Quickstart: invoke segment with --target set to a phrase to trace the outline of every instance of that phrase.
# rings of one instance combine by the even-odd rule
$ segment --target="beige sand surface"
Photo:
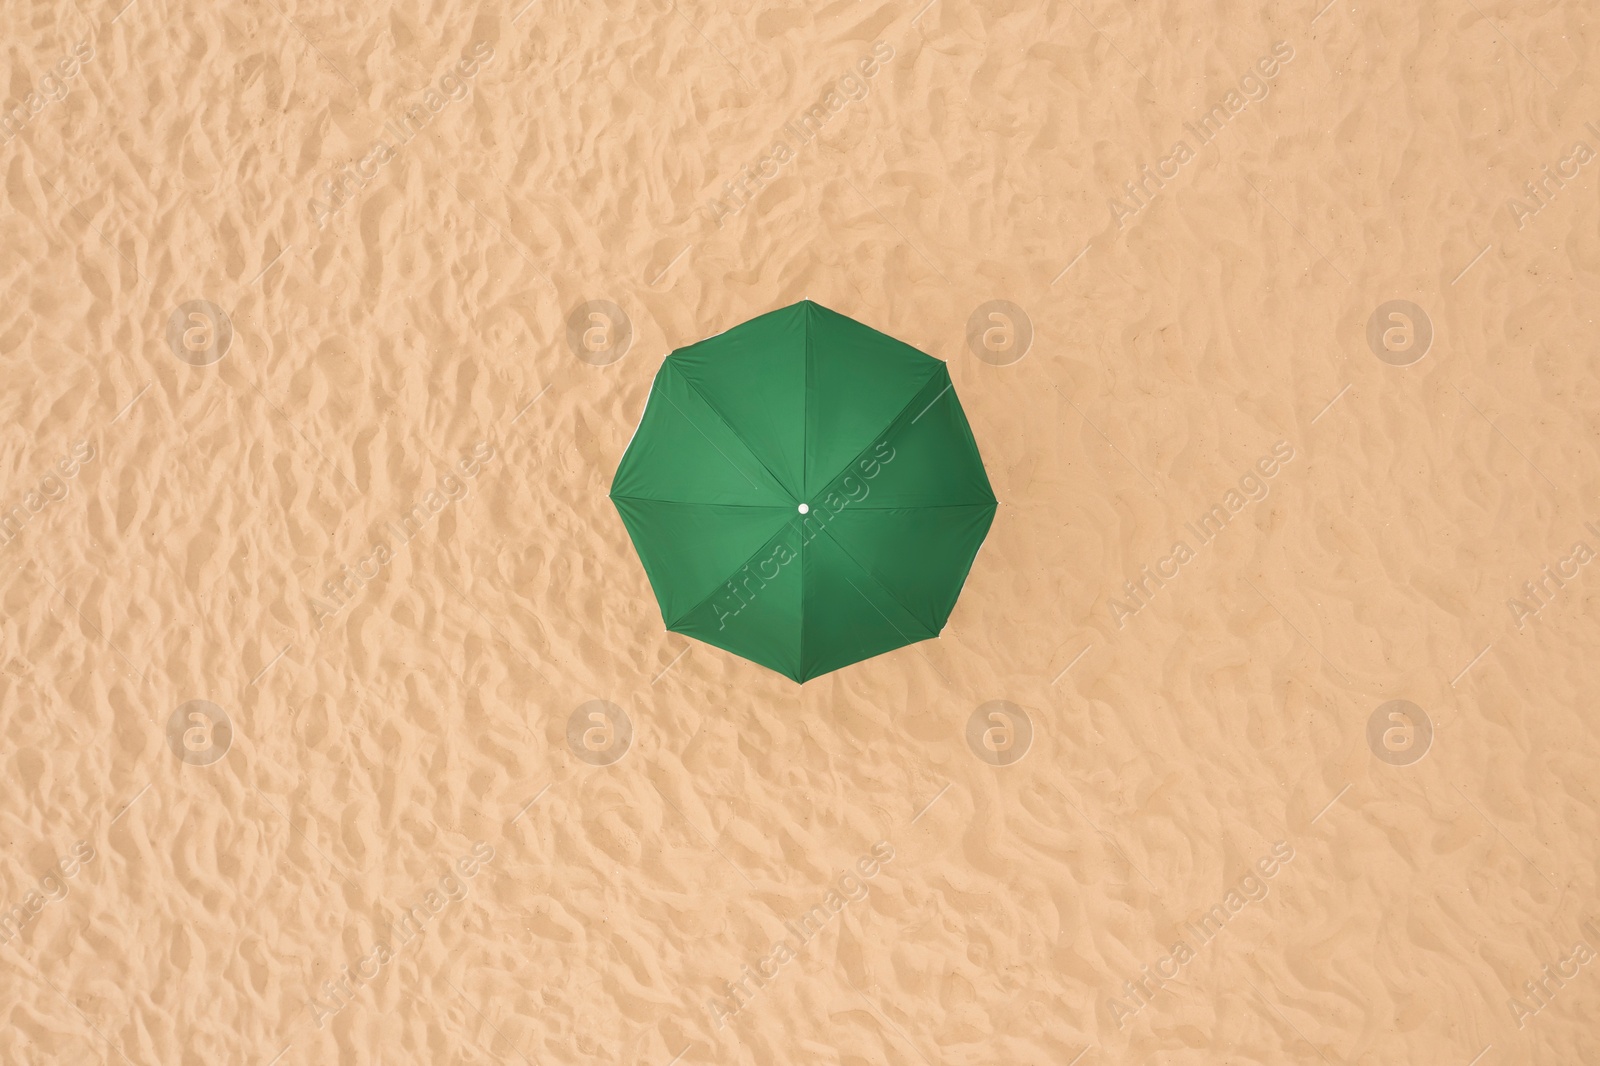
[[[320,4],[285,0],[16,0],[0,12],[8,122],[0,146],[0,512],[0,1054],[0,1063],[386,1063],[862,1064],[1578,1063],[1600,1059],[1600,827],[1594,702],[1600,680],[1600,394],[1594,338],[1600,282],[1600,7],[1581,2],[1077,2]],[[665,352],[807,296],[946,359],[1003,505],[944,636],[799,685],[667,632],[606,490]]]

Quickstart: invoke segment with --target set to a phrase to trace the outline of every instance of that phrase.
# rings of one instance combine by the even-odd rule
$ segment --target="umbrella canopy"
[[[742,656],[800,682],[895,648],[940,634],[998,507],[944,362],[807,300],[764,315],[669,355],[656,375],[642,420],[619,466],[610,492],[655,592],[666,627]]]

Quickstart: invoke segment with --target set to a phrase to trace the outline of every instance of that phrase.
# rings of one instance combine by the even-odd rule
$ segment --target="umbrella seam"
[[[671,629],[699,610],[714,597],[717,591],[729,582],[733,575],[744,569],[790,527],[794,519],[790,517],[766,540],[751,553],[749,557],[731,571],[728,577],[714,585],[700,601],[681,614],[666,627]],[[804,618],[802,609],[802,631]]]
[[[809,413],[812,379],[811,325],[816,312],[808,298],[805,302],[802,347],[802,412],[801,493],[805,496],[809,483]],[[800,609],[799,660],[797,673],[805,677],[807,665],[807,609],[808,589],[806,574],[807,540],[802,536],[799,547]],[[801,522],[802,532],[805,525]]]
[[[736,440],[745,447],[747,452],[759,465],[778,488],[794,501],[795,495],[790,489],[771,469],[732,425],[724,414],[696,385],[690,377],[675,368],[685,385],[700,398]]]
[[[938,633],[934,633],[928,636],[922,636],[915,640],[901,630],[878,606],[869,599],[867,599],[866,594],[856,586],[854,582],[846,578],[847,583],[851,584],[856,590],[868,603],[885,621],[889,623],[891,627],[895,630],[896,634],[907,642],[900,647],[909,647],[923,640],[933,639],[937,639],[939,634]],[[877,582],[868,572],[868,579],[872,581],[872,583],[877,585],[882,588],[881,583]],[[807,674],[805,679],[809,680],[811,676],[820,676]],[[802,665],[802,673],[804,670],[804,665]],[[863,569],[863,573],[867,573],[864,568]],[[892,594],[889,598],[893,599]],[[853,663],[845,665],[854,665]],[[884,590],[887,595],[887,590]],[[855,660],[858,662],[862,660]]]
[[[661,503],[695,507],[717,507],[770,510],[788,514],[788,507],[784,504],[757,504],[715,503],[700,501],[673,500],[661,498],[645,497],[630,495],[620,495],[613,493],[608,497],[613,500],[627,500],[639,502]]]
[[[811,328],[814,312],[808,300],[806,300],[802,345],[803,367],[802,398],[802,448],[801,491],[804,496],[809,485],[809,412],[812,384]]]
[[[867,444],[832,477],[824,482],[819,494],[825,493],[845,476],[848,471],[877,443],[886,441],[890,433],[899,428],[900,422],[915,401],[935,379],[939,369],[946,369],[944,363],[936,360],[937,367],[927,380],[921,383],[899,412],[887,422],[884,431]]]
[[[906,504],[871,506],[864,504],[852,504],[848,509],[854,511],[919,511],[964,508],[979,508],[983,507],[997,508],[999,502],[991,499],[967,503],[945,504]]]
[[[894,592],[884,585],[880,579],[847,549],[840,540],[825,528],[820,531],[821,535],[825,536],[852,562],[860,569],[862,573],[908,616],[919,624],[924,624],[922,619],[904,603],[899,598]],[[922,639],[934,639],[939,635],[936,630]],[[899,632],[899,628],[884,614],[885,620],[890,622],[891,626]],[[884,613],[874,605],[880,614]],[[802,627],[804,627],[804,619],[802,615]],[[907,634],[900,633],[903,638]]]
[[[908,615],[919,622],[923,621],[904,603],[895,594],[885,583],[849,551],[842,540],[825,528],[819,532],[827,536],[839,549],[844,554],[862,570],[872,582],[876,585]],[[961,574],[961,580],[957,587],[956,601],[959,601],[960,592],[964,586],[983,544],[987,541],[987,535],[990,527],[986,526],[983,537],[979,541]],[[948,505],[964,507],[986,508],[992,517],[997,510],[997,504],[973,504],[971,505]],[[940,623],[939,628],[930,635],[921,639],[937,639],[945,623]],[[912,511],[937,508],[913,508],[899,508],[897,509]],[[891,509],[885,508],[870,509],[858,508],[862,510],[886,511]],[[945,618],[947,624],[949,615],[947,611]],[[889,620],[885,614],[885,621]],[[894,627],[898,633],[898,627]],[[904,633],[899,634],[904,637]]]
[[[678,633],[739,658],[799,684],[803,683],[804,679],[798,675],[799,671],[797,666],[790,672],[791,668],[777,666],[754,658],[723,642],[706,635],[688,632],[668,627],[668,631]]]
[[[737,467],[733,460],[709,437],[702,428],[698,426],[678,404],[663,389],[661,393],[662,397],[683,417],[684,421],[697,431],[708,444],[724,458],[740,475],[748,483],[756,490],[760,488],[749,476],[745,471]],[[713,413],[718,415],[719,420],[732,432],[732,427],[727,425],[726,420],[713,408]],[[735,440],[739,440],[742,445],[744,443],[735,432],[733,435]],[[688,386],[698,395],[698,390],[693,390],[692,385]],[[703,402],[707,402],[708,407],[711,405],[701,396]],[[767,471],[770,477],[770,471]],[[758,464],[761,462],[757,459]],[[783,488],[779,485],[780,490]],[[689,384],[686,380],[685,384]],[[676,367],[673,371],[676,372]],[[748,445],[745,445],[748,450]]]

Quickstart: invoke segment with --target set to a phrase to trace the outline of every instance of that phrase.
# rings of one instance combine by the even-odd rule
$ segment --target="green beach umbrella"
[[[998,507],[944,362],[807,300],[764,315],[669,355],[656,375],[643,417],[619,465],[610,493],[655,592],[666,627],[759,663],[800,682],[895,648],[940,634]]]

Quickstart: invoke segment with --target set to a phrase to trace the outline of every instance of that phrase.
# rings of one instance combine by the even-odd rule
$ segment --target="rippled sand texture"
[[[0,11],[9,135],[0,146],[0,523],[0,937],[0,1061],[13,1064],[640,1063],[651,1064],[1554,1063],[1600,1058],[1600,826],[1594,698],[1600,687],[1600,394],[1594,336],[1600,281],[1600,38],[1593,4],[1458,0],[1419,5],[1087,0],[1070,4],[324,3],[17,2]],[[606,491],[665,352],[807,296],[946,359],[1002,506],[945,633],[804,685],[668,632]],[[1010,764],[967,736],[971,717],[979,727],[1032,725],[1031,749]],[[586,300],[615,303],[632,331],[587,337]],[[828,121],[804,143],[790,126],[819,103]],[[1215,506],[1228,523],[1211,537],[1190,528]],[[1368,320],[1391,300],[1418,306],[1404,319]]]

